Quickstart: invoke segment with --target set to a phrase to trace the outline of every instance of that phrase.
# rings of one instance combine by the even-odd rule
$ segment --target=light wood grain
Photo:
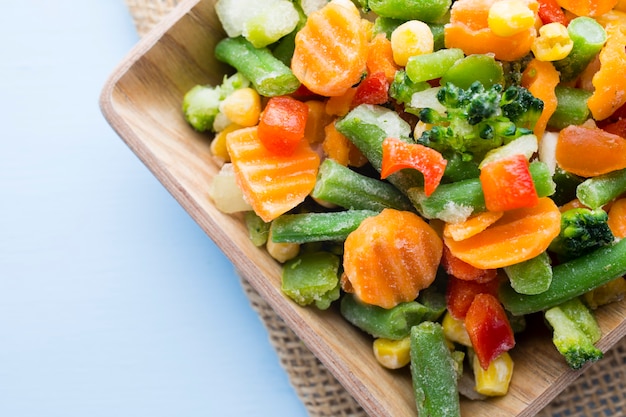
[[[345,322],[335,310],[322,312],[297,306],[280,294],[280,268],[264,251],[253,246],[249,240],[240,216],[225,215],[217,210],[210,200],[207,191],[212,178],[220,167],[210,156],[208,137],[192,131],[182,118],[180,108],[183,94],[196,83],[219,83],[228,68],[214,60],[213,51],[214,44],[224,36],[214,12],[214,0],[184,2],[167,18],[135,47],[112,74],[103,89],[100,100],[101,109],[107,120],[129,147],[215,242],[251,284],[366,410],[371,416],[390,417],[416,416],[416,412],[409,375],[406,371],[386,371],[377,364],[371,352],[371,339]],[[512,352],[516,368],[508,396],[486,401],[462,401],[463,415],[478,417],[533,416],[581,373],[569,370],[555,349],[541,324],[531,323],[530,328]],[[598,317],[604,335],[598,346],[605,351],[626,334],[626,301],[598,310]]]

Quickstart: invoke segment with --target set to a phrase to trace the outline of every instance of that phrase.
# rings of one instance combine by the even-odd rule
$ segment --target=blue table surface
[[[139,39],[124,0],[58,0],[52,3],[35,0],[5,0],[0,19],[0,236],[0,416],[12,417],[97,416],[307,416],[278,359],[262,323],[251,307],[230,262],[111,129],[100,112],[97,99],[108,76]]]

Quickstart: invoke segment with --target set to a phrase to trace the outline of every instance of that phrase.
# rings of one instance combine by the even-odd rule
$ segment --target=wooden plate
[[[213,55],[214,45],[225,35],[215,14],[215,0],[194,0],[183,2],[156,28],[140,41],[112,73],[101,93],[100,105],[105,118],[130,148],[228,257],[242,274],[354,397],[370,415],[382,417],[416,416],[416,410],[408,372],[390,372],[378,365],[372,354],[370,338],[343,320],[337,312],[332,310],[321,312],[313,308],[302,308],[284,297],[280,289],[280,270],[278,264],[263,250],[256,248],[249,240],[241,218],[219,212],[208,197],[208,186],[220,167],[211,159],[207,136],[196,133],[183,120],[180,109],[183,96],[193,85],[207,83],[218,84],[229,69],[216,61]],[[582,372],[569,370],[546,334],[530,328],[512,352],[515,368],[509,394],[504,397],[483,401],[462,400],[463,415],[475,417],[533,416]],[[626,300],[597,310],[597,316],[604,336],[597,346],[605,352],[626,334]]]

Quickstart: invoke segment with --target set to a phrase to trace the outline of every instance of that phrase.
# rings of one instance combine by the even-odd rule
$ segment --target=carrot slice
[[[467,239],[456,241],[444,235],[444,242],[453,255],[477,268],[486,269],[495,269],[515,264],[533,258],[546,250],[551,242],[560,233],[560,210],[550,198],[539,198],[539,203],[532,207],[506,211],[501,218],[485,230]]]
[[[366,64],[368,72],[371,73],[383,72],[388,82],[390,83],[394,80],[396,71],[401,68],[395,63],[390,40],[383,33],[379,33],[370,41],[368,49],[369,49]]]
[[[450,10],[450,21],[444,29],[445,48],[461,48],[466,55],[492,53],[496,59],[507,61],[520,59],[530,52],[531,46],[537,34],[534,27],[511,36],[504,37],[496,35],[489,27],[488,22],[489,8],[498,0],[456,0]],[[528,5],[534,12],[539,8],[536,1],[528,0]]]
[[[626,238],[626,198],[622,198],[615,201],[611,206],[608,212],[608,223],[609,227],[613,233],[616,238]]]
[[[558,5],[577,16],[600,16],[610,11],[618,2],[618,0],[557,0]]]
[[[558,164],[561,168],[576,175],[590,177],[604,174],[619,169],[626,168],[626,139],[598,128],[571,125],[560,131],[557,141],[555,156]]]
[[[237,182],[246,199],[253,209],[264,221],[268,222],[295,207],[303,201],[314,187],[320,159],[317,153],[312,150],[307,140],[303,138],[290,156],[282,156],[274,154],[265,147],[258,137],[257,126],[234,131],[227,135],[227,147],[235,173]]]
[[[594,75],[592,79],[594,90],[587,102],[589,108],[595,120],[603,120],[609,117],[626,102],[626,79],[623,75],[623,71],[626,66],[626,51],[624,47],[626,43],[626,32],[623,27],[626,23],[626,14],[617,12],[613,12],[615,19],[608,18],[604,26],[607,33],[607,42],[599,54],[600,68]],[[614,17],[610,12],[606,16]],[[603,20],[599,20],[602,25]]]
[[[454,256],[447,247],[444,245],[441,265],[448,275],[451,275],[461,280],[468,281],[475,281],[479,283],[483,283],[488,282],[496,278],[497,273],[497,269],[479,269],[469,264]]]
[[[534,133],[538,138],[542,137],[550,118],[557,108],[557,97],[555,91],[555,87],[560,83],[560,74],[551,62],[534,59],[528,64],[522,76],[522,86],[526,87],[534,96],[542,100],[544,104],[542,112],[534,127]]]
[[[442,255],[443,245],[438,235],[424,220],[414,213],[389,209],[385,209],[378,215],[365,219],[356,230],[349,235],[344,244],[344,259],[343,264],[346,277],[355,295],[363,302],[386,308],[391,308],[400,303],[414,300],[422,289],[427,287],[434,281]]]
[[[366,64],[368,53],[368,35],[357,8],[349,2],[331,2],[319,10],[310,14],[305,25],[296,35],[295,48],[291,64],[291,68],[295,75],[310,91],[325,96],[336,96],[344,94],[349,88],[357,83],[366,69]]]
[[[486,211],[486,212],[479,213],[470,217],[465,221],[460,223],[446,223],[443,230],[443,235],[456,241],[464,240],[481,232],[501,218],[503,214],[503,212]]]

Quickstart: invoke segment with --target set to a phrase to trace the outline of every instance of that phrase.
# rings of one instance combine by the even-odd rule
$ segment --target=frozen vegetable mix
[[[253,243],[283,266],[282,292],[300,308],[329,309],[336,303],[336,312],[372,340],[372,353],[384,369],[410,368],[417,414],[460,416],[458,380],[463,369],[473,375],[477,397],[505,396],[515,372],[515,345],[525,334],[528,315],[538,315],[564,365],[576,370],[603,356],[596,344],[603,334],[595,318],[595,310],[626,295],[626,80],[626,10],[623,1],[513,0],[293,0],[218,0],[215,9],[226,33],[215,49],[215,57],[233,69],[219,86],[193,86],[181,101],[183,116],[194,130],[208,133],[214,158],[224,167],[209,189],[217,207],[226,213],[242,213]]]

